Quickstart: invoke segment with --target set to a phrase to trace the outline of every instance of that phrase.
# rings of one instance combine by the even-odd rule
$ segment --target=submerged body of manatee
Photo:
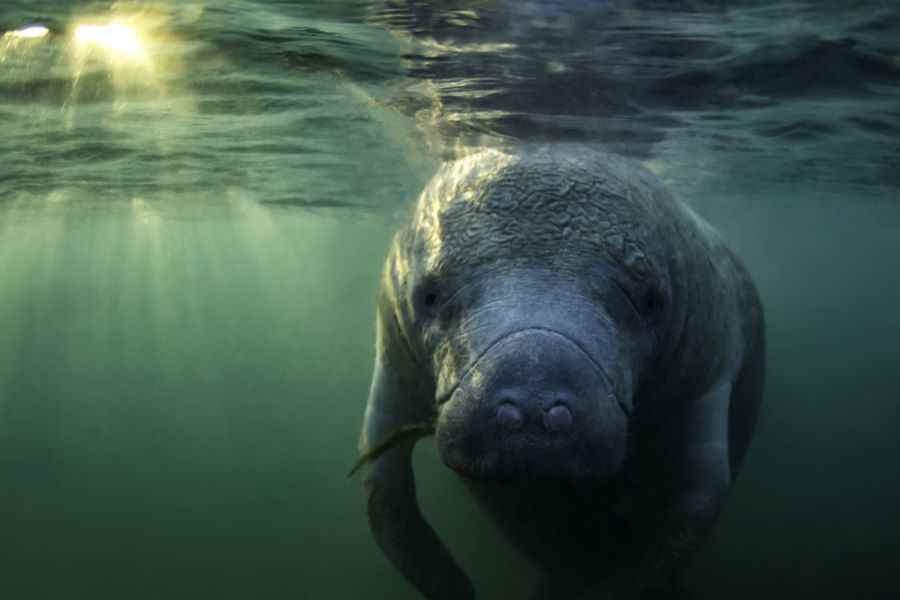
[[[409,218],[417,195],[443,162],[479,151],[549,143],[596,147],[641,161],[681,200],[713,225],[749,268],[762,298],[767,332],[766,390],[756,430],[732,493],[684,579],[686,593],[696,599],[897,597],[899,491],[893,458],[900,451],[896,340],[900,327],[900,177],[900,8],[889,2],[612,2],[581,0],[454,2],[290,2],[235,0],[219,3],[47,1],[5,2],[0,17],[0,597],[22,599],[416,598],[420,595],[392,568],[369,534],[361,482],[344,477],[353,464],[375,356],[376,291],[391,235]],[[497,532],[459,477],[443,466],[432,438],[423,439],[414,454],[418,499],[424,513],[483,598],[529,598],[541,573]]]

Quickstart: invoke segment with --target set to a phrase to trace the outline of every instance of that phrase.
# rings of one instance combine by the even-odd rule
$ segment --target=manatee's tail
[[[397,428],[388,433],[360,455],[356,462],[348,474],[348,478],[352,477],[358,470],[367,464],[372,463],[383,454],[397,445],[401,442],[407,439],[418,439],[435,433],[435,421],[429,422],[406,425]]]

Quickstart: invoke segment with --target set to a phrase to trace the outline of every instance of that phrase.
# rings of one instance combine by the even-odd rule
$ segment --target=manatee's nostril
[[[498,407],[496,413],[496,417],[501,426],[511,430],[518,429],[523,424],[523,417],[521,411],[514,405],[510,402],[503,402]]]
[[[556,403],[545,412],[543,420],[546,428],[552,431],[560,431],[568,428],[572,423],[572,416],[570,411],[563,403]]]

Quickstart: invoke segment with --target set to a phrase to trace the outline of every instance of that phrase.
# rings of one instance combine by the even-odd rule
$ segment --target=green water
[[[895,461],[900,444],[896,428],[900,420],[897,336],[900,331],[900,280],[894,275],[900,255],[899,218],[895,194],[857,196],[853,202],[820,194],[801,195],[790,189],[764,197],[738,198],[706,213],[744,258],[754,274],[765,303],[768,341],[767,389],[756,436],[729,504],[688,578],[700,598],[810,598],[896,598],[900,585],[894,574],[900,557],[896,541],[900,520],[893,508],[900,500]]]
[[[146,218],[4,220],[0,241],[0,331],[0,443],[2,595],[9,598],[329,597],[337,581],[345,581],[344,597],[356,597],[367,585],[362,570],[350,580],[340,577],[349,557],[365,555],[366,529],[358,488],[343,477],[353,457],[371,363],[372,297],[386,232],[377,224],[313,217],[275,216],[253,207],[244,214],[213,221],[162,221]]]
[[[148,212],[110,218],[70,219],[57,215],[5,216],[0,231],[0,482],[1,593],[8,598],[413,598],[417,595],[392,571],[367,534],[360,481],[344,478],[353,460],[373,356],[373,298],[391,223],[323,214],[299,215],[246,206],[225,218],[207,220],[165,219]],[[756,440],[726,511],[687,579],[699,598],[848,597],[863,584],[872,597],[887,598],[898,588],[891,575],[897,562],[896,426],[900,418],[894,335],[900,328],[900,282],[890,275],[893,257],[900,256],[899,216],[892,202],[873,200],[851,208],[833,204],[812,213],[809,205],[826,199],[772,197],[766,200],[720,199],[705,211],[746,259],[766,301],[770,345],[768,389]],[[428,439],[416,455],[423,508],[488,598],[525,597],[537,574],[496,536],[455,477],[441,467]]]

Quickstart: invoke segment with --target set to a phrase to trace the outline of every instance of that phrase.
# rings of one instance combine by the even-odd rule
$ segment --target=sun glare
[[[21,38],[40,38],[45,36],[49,33],[49,29],[47,27],[40,25],[31,25],[15,31],[9,32],[12,37]]]
[[[137,58],[143,54],[143,48],[137,32],[131,27],[117,23],[112,23],[107,25],[80,25],[76,27],[74,34],[76,40],[81,43],[97,45],[111,51],[118,52]]]

